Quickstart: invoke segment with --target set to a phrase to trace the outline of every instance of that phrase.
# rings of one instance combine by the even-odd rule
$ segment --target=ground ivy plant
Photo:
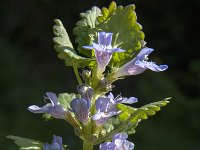
[[[134,134],[137,126],[141,121],[153,115],[169,102],[169,98],[156,102],[151,103],[138,108],[131,105],[139,100],[135,97],[124,97],[120,95],[113,95],[111,91],[113,90],[115,81],[122,79],[128,76],[134,76],[140,74],[149,69],[155,72],[163,71],[167,69],[168,65],[158,65],[154,62],[148,60],[148,55],[154,50],[145,46],[144,36],[141,25],[137,21],[135,10],[135,5],[129,5],[125,7],[121,6],[117,6],[115,2],[111,2],[108,8],[105,7],[100,9],[96,6],[85,12],[80,14],[81,20],[77,22],[76,27],[72,30],[76,38],[77,48],[74,48],[66,31],[61,21],[56,19],[53,28],[54,36],[53,40],[55,49],[58,53],[58,58],[64,60],[66,66],[73,67],[75,75],[78,81],[77,93],[62,93],[57,95],[52,92],[46,92],[44,97],[48,103],[41,107],[34,105],[28,107],[28,111],[35,113],[42,113],[44,118],[51,118],[62,119],[74,127],[74,132],[83,142],[82,150],[92,150],[95,145],[99,145],[99,150],[130,150],[134,149],[134,144],[127,140],[129,134]],[[20,149],[39,150],[63,150],[68,147],[62,143],[62,137],[53,135],[53,139],[51,144],[10,135],[8,138],[13,139]]]

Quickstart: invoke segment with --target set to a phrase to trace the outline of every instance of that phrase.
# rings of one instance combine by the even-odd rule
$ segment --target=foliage
[[[31,150],[42,150],[43,144],[42,142],[35,140],[33,140],[29,139],[16,136],[9,135],[9,136],[6,137],[13,140],[14,140],[15,143],[20,147],[19,150],[28,150],[26,149]]]
[[[64,27],[63,26],[62,22],[60,20],[56,19],[55,21],[56,25],[54,25],[53,29],[55,37],[54,36],[53,40],[55,44],[54,46],[55,50],[59,53],[58,56],[61,59],[65,60],[65,62],[66,66],[70,66],[83,67],[89,65],[89,64],[91,60],[87,58],[82,57],[77,54],[74,49],[67,33]]]

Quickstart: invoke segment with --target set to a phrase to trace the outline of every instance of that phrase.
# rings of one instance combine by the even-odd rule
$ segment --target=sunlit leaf
[[[146,119],[150,116],[155,115],[157,111],[160,111],[161,107],[162,107],[168,104],[170,98],[167,98],[161,101],[151,103],[143,106],[139,108],[133,108],[129,106],[127,106],[123,104],[119,104],[117,105],[118,109],[122,110],[122,112],[118,117],[122,124],[128,124],[127,129],[125,129],[126,132],[133,133],[135,132],[134,129],[138,124],[141,120]]]
[[[42,150],[43,144],[42,142],[35,140],[33,140],[29,139],[16,136],[10,135],[6,137],[13,140],[14,140],[15,144],[19,146],[20,147],[19,150]]]
[[[55,44],[54,47],[55,49],[58,53],[58,57],[61,59],[65,60],[66,67],[67,66],[71,66],[75,65],[77,67],[82,67],[91,65],[92,60],[88,58],[83,57],[77,54],[73,47],[68,35],[61,21],[57,19],[56,18],[55,23],[56,23],[53,28],[54,33],[55,37],[54,36],[53,40]]]
[[[79,96],[73,93],[68,94],[70,93],[62,93],[58,95],[58,100],[61,106],[66,109],[70,108],[70,102],[74,99],[78,97]]]
[[[104,13],[105,15],[105,20],[98,27],[98,29],[104,31],[113,33],[113,41],[112,43],[113,47],[119,47],[127,51],[124,53],[114,53],[111,61],[110,66],[120,66],[131,59],[135,53],[136,53],[140,50],[143,45],[144,47],[144,33],[140,30],[142,30],[141,24],[137,23],[137,17],[135,11],[135,5],[129,5],[125,7],[120,6],[115,9],[115,5],[113,3],[115,2],[112,2],[109,7],[108,12],[109,13]]]
[[[137,17],[135,11],[135,7],[134,5],[130,5],[125,7],[119,6],[117,7],[115,2],[111,2],[110,6],[107,8],[103,7],[101,11],[98,7],[94,7],[90,10],[85,13],[81,13],[81,17],[82,19],[77,23],[77,27],[74,28],[74,33],[76,36],[76,41],[78,44],[78,50],[83,54],[89,57],[93,57],[93,53],[91,51],[85,50],[81,47],[87,45],[92,45],[92,41],[97,43],[98,39],[97,38],[97,33],[103,31],[107,32],[111,32],[113,33],[113,37],[112,46],[114,47],[118,47],[123,49],[127,51],[123,53],[114,53],[110,63],[109,66],[112,66],[117,67],[122,65],[130,60],[134,57],[135,53],[138,53],[144,45],[145,44],[144,39],[144,33],[140,30],[142,30],[141,24],[137,23]],[[93,24],[91,24],[88,18],[92,20]]]
[[[83,49],[82,46],[91,45],[93,40],[94,40],[93,36],[97,36],[96,27],[98,24],[97,17],[101,15],[101,11],[98,7],[94,6],[96,7],[92,7],[92,9],[80,14],[81,20],[76,23],[76,27],[73,29],[73,33],[76,35],[76,41],[78,44],[78,48],[79,52],[89,57],[93,56],[92,55],[92,52],[88,50]]]

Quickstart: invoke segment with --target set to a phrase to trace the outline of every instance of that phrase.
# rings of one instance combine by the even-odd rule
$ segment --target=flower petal
[[[129,97],[131,98],[123,98],[119,100],[117,100],[118,103],[122,103],[131,104],[135,103],[139,100],[138,99],[134,97]]]
[[[33,106],[29,106],[28,109],[30,111],[34,113],[46,113],[46,109],[47,111],[48,107],[46,107],[47,109],[41,108],[35,105],[31,105]]]
[[[108,98],[111,98],[109,99],[114,100],[114,95],[110,92],[108,96]]]
[[[56,105],[58,105],[59,104],[56,94],[52,92],[46,92],[45,95],[46,93],[47,97],[43,97],[50,100],[53,106]]]
[[[43,98],[47,99],[51,101],[51,103],[49,103],[43,106],[44,107],[39,107],[35,105],[30,106],[29,105],[28,110],[34,113],[46,113],[50,114],[54,117],[59,119],[63,119],[64,118],[66,113],[68,112],[60,106],[57,98],[56,94],[55,94],[51,92],[46,92],[46,96],[48,96]]]
[[[122,111],[115,112],[117,111],[113,111],[108,113],[103,112],[95,113],[97,114],[93,115],[92,119],[95,120],[97,124],[103,124],[111,117],[115,115],[117,115]]]
[[[110,99],[105,97],[99,97],[95,102],[95,104],[97,112],[107,112],[109,108],[110,103]]]
[[[147,56],[152,52],[153,52],[153,49],[151,48],[144,48],[138,53],[137,58],[138,59],[141,61],[145,59],[146,59]]]
[[[134,148],[134,144],[131,142],[130,142],[127,140],[116,139],[114,143],[115,143],[116,147],[116,149],[120,149],[119,150],[121,149],[126,150],[133,150]]]
[[[114,143],[110,142],[107,142],[100,144],[100,149],[98,150],[114,150],[116,146]]]
[[[92,43],[93,47],[94,50],[97,51],[106,52],[106,50],[103,46],[103,45],[98,44],[94,43]]]
[[[126,69],[123,74],[126,75],[136,75],[144,72],[146,69],[136,65],[132,65],[131,67]]]
[[[111,117],[120,113],[122,111],[115,112],[117,111],[113,111],[108,113],[104,112],[101,112],[97,113],[94,115],[93,115],[92,119],[94,120],[98,120],[102,118],[107,118]]]
[[[83,84],[82,85],[78,85],[77,88],[78,93],[82,96],[81,97],[88,100],[88,102],[90,102],[93,96],[93,90],[90,86]],[[90,108],[90,105],[89,106]]]
[[[92,46],[81,46],[85,49],[90,50],[94,49],[94,47]]]
[[[100,45],[104,45],[107,46],[111,45],[112,39],[112,37],[113,33],[100,32],[99,34],[98,32],[98,42]]]
[[[52,143],[57,143],[61,146],[59,147],[62,147],[62,137],[54,135],[53,134],[53,139]]]
[[[63,150],[62,139],[62,137],[53,135],[53,137],[52,144],[45,143],[43,146],[43,150]]]
[[[125,50],[118,48],[112,48],[111,51],[114,52],[125,52]]]
[[[126,140],[128,137],[129,136],[125,133],[118,133],[114,135],[112,139],[113,141],[117,139]]]
[[[153,71],[158,72],[166,70],[168,67],[167,65],[157,65],[153,62],[141,61],[137,60],[135,63],[135,65],[136,65],[140,67],[145,69],[149,69]]]
[[[46,113],[48,113],[52,115],[54,117],[58,119],[64,119],[65,115],[67,112],[67,111],[63,109],[63,108],[58,105],[53,107],[52,107],[47,110]]]
[[[89,112],[89,101],[85,99],[81,98],[75,98],[77,99],[73,99],[70,104],[70,106],[74,112],[76,116],[80,121],[84,123],[85,122],[88,120]]]
[[[104,52],[95,50],[95,55],[98,65],[98,67],[104,70],[106,66],[107,66],[110,61],[112,57],[112,53]]]
[[[128,138],[128,135],[124,133],[119,133],[115,135],[114,135],[112,139],[112,142],[105,142],[101,144],[100,145],[100,150],[132,150],[134,149],[134,145],[133,143],[128,141],[129,140],[125,140]]]

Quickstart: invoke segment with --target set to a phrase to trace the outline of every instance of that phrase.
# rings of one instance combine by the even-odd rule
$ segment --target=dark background
[[[58,59],[54,50],[52,40],[53,34],[52,30],[53,20],[57,18],[61,19],[70,36],[72,42],[74,42],[74,37],[72,30],[79,18],[79,13],[86,11],[95,5],[101,8],[109,5],[110,0],[12,0],[0,0],[0,97],[0,149],[5,150],[12,150],[17,149],[11,140],[5,139],[6,135],[16,135],[33,139],[37,139],[46,142],[51,142],[53,134],[59,135],[63,137],[64,143],[68,144],[70,149],[81,149],[81,141],[73,133],[73,129],[67,123],[62,120],[52,120],[47,122],[39,115],[33,114],[27,111],[28,106],[34,104],[41,106],[44,104],[42,96],[46,91],[52,91],[56,93],[69,92],[76,92],[76,80],[72,68],[66,68],[63,61]],[[139,99],[138,106],[168,97],[172,97],[171,103],[165,107],[156,115],[147,120],[143,121],[137,128],[136,134],[129,136],[129,140],[135,143],[137,150],[200,150],[200,65],[199,44],[200,40],[198,32],[200,15],[199,11],[200,7],[200,0],[194,0],[116,0],[118,5],[127,5],[132,3],[136,4],[136,12],[138,17],[138,21],[143,27],[147,46],[155,49],[154,53],[150,56],[150,59],[163,64],[169,65],[169,69],[165,72],[157,73],[149,71],[134,77],[129,77],[124,80],[117,81],[115,84],[114,95],[121,93],[125,96],[134,96]]]

